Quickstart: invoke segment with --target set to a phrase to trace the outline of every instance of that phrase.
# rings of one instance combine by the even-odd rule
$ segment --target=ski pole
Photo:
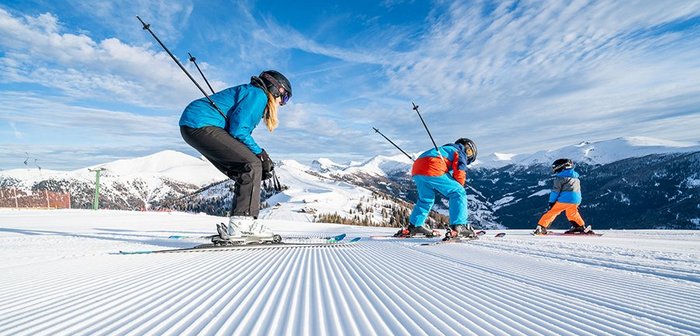
[[[415,162],[415,160],[408,154],[397,145],[378,130],[377,128],[373,127],[373,128],[377,134],[378,133],[393,145],[404,154],[411,160]]]
[[[208,100],[214,107],[224,118],[228,122],[225,114],[216,104],[202,88],[184,67],[170,51],[160,40],[150,28],[150,24],[146,24],[139,16],[136,16],[138,20],[142,23],[143,29],[148,31],[160,45],[170,56],[173,60],[197,87],[205,96]]]
[[[273,178],[273,187],[276,191],[280,192],[282,191],[282,187],[280,182],[274,170],[272,170]]]
[[[215,92],[205,76],[196,62],[196,58],[193,56],[188,52],[189,57],[189,61],[193,63],[204,80],[205,82],[212,92],[212,94],[215,94]]]
[[[415,110],[419,117],[431,140],[440,158],[443,158],[440,151],[439,150],[427,126],[418,109],[420,107],[419,106],[412,102],[413,108],[411,109]]]

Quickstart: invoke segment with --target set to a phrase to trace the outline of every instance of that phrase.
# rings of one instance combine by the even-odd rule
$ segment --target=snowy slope
[[[343,182],[320,176],[315,176],[304,173],[308,168],[292,160],[284,160],[275,169],[279,177],[289,189],[275,195],[266,201],[271,207],[261,210],[260,218],[269,219],[279,219],[301,221],[312,221],[314,214],[338,212],[343,215],[350,215],[347,211],[357,205],[363,197],[370,197],[372,191]]]
[[[293,335],[697,335],[700,331],[700,234],[696,231],[606,231],[601,238],[533,237],[522,231],[509,231],[504,239],[489,236],[467,244],[420,246],[416,240],[371,240],[368,236],[389,230],[270,219],[271,226],[284,235],[324,235],[342,232],[365,238],[358,244],[345,247],[269,248],[220,252],[116,256],[115,251],[190,246],[204,240],[168,240],[169,234],[207,235],[221,218],[190,214],[104,211],[4,211],[0,211],[0,335],[232,335],[282,334]]]

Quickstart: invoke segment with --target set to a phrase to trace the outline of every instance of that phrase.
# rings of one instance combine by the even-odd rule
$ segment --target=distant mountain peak
[[[656,154],[678,153],[700,151],[700,142],[681,142],[641,136],[634,136],[630,137],[621,137],[609,140],[597,141],[583,141],[576,144],[552,150],[540,151],[529,154],[508,155],[511,157],[497,153],[485,156],[473,166],[488,168],[496,168],[511,164],[523,165],[548,164],[559,158],[568,158],[579,163],[583,162],[589,164],[605,164],[624,159]]]
[[[327,158],[320,158],[316,160],[313,160],[311,164],[311,170],[319,172],[327,172],[346,169],[348,167],[345,165],[339,164]]]

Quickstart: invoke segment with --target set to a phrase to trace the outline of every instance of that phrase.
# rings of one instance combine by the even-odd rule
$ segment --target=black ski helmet
[[[284,75],[277,71],[273,70],[267,70],[260,73],[259,77],[263,82],[266,88],[270,94],[274,97],[282,97],[282,106],[292,97],[292,89],[291,85],[289,81]]]
[[[567,158],[556,159],[552,164],[552,172],[556,174],[566,169],[570,169],[574,167],[574,165],[573,161]]]
[[[477,147],[475,143],[471,140],[467,138],[461,138],[457,140],[456,139],[455,143],[463,145],[465,149],[465,151],[467,155],[467,164],[470,164],[476,160],[477,156]]]

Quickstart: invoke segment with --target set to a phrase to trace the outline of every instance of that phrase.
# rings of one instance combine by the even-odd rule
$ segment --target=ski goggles
[[[285,105],[289,100],[290,98],[289,94],[286,91],[280,95],[281,102],[280,103],[281,106]]]

